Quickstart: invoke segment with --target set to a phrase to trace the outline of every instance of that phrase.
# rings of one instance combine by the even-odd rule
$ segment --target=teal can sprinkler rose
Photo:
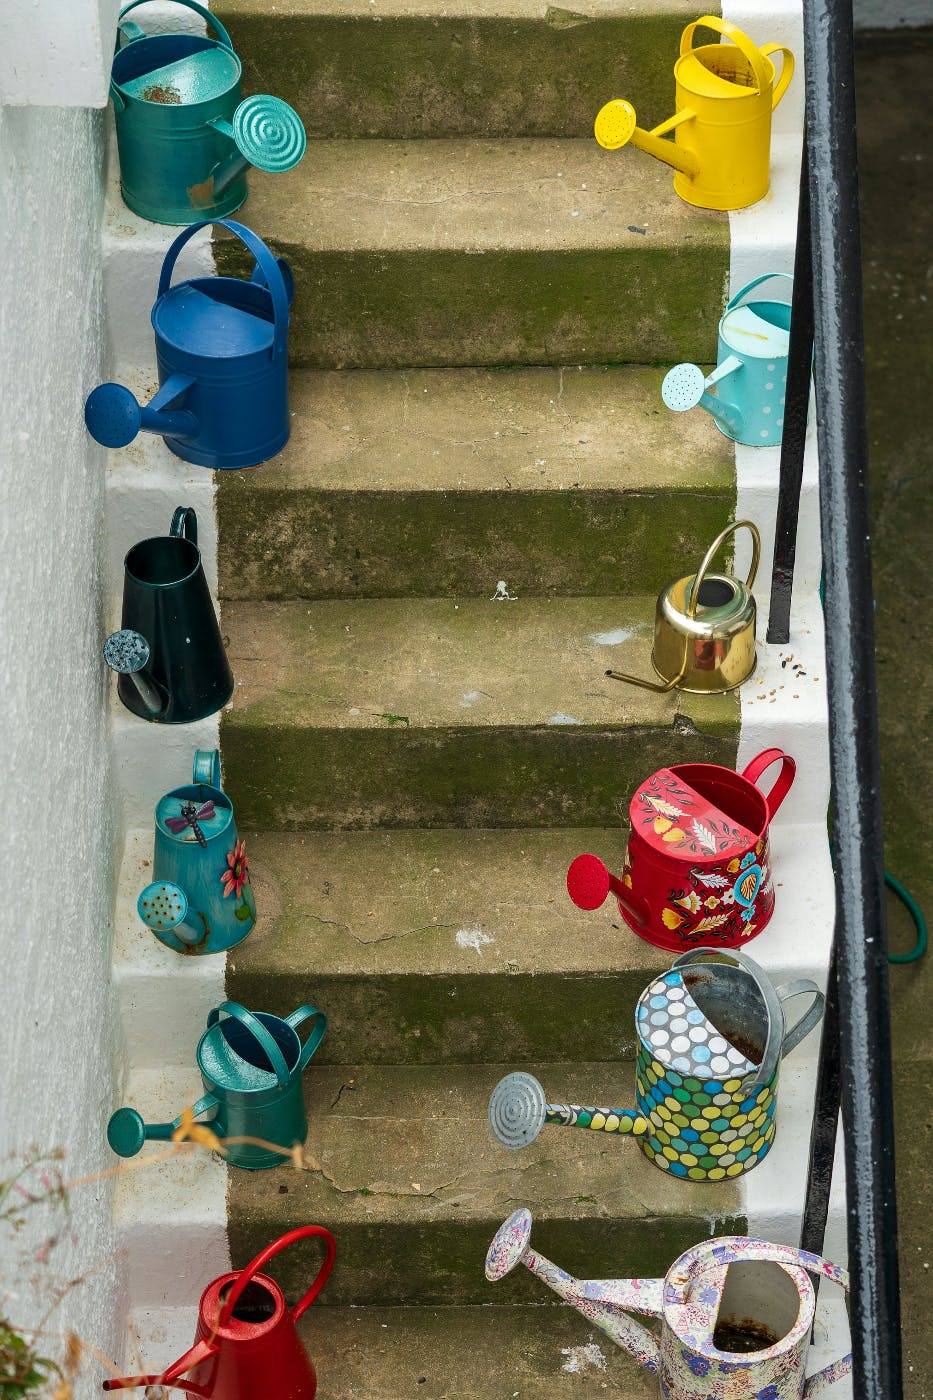
[[[207,21],[217,38],[186,32],[149,34],[126,16],[147,0],[132,0],[119,14],[117,47],[112,64],[110,90],[113,104],[124,202],[136,213],[155,222],[179,225],[230,214],[240,207],[248,196],[247,173],[251,166],[275,173],[287,171],[300,161],[306,149],[305,130],[296,112],[283,100],[263,94],[241,100],[241,64],[222,22],[194,0],[175,0]]]

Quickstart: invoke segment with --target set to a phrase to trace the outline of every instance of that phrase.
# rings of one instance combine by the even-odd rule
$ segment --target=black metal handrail
[[[836,906],[836,925],[820,1060],[802,1244],[818,1251],[823,1244],[840,1098],[845,1145],[854,1391],[859,1400],[900,1400],[902,1389],[889,1007],[868,490],[852,0],[804,0],[806,115],[780,490],[768,641],[787,642],[811,365],[815,384],[823,565]]]

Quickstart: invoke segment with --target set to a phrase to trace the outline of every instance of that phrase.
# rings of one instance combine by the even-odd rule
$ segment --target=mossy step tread
[[[333,1400],[467,1400],[574,1400],[591,1396],[603,1400],[609,1393],[618,1400],[657,1400],[657,1380],[641,1370],[629,1356],[593,1329],[580,1314],[556,1300],[548,1307],[544,1287],[528,1279],[543,1295],[541,1305],[507,1306],[329,1308],[323,1318],[314,1305],[298,1326],[318,1373],[321,1396]]]
[[[613,824],[625,810],[627,795],[644,776],[674,759],[734,763],[739,718],[736,696],[659,695],[605,678],[606,666],[648,674],[654,600],[581,598],[493,600],[393,599],[276,603],[228,603],[221,614],[236,685],[232,707],[222,715],[221,738],[225,768],[241,826],[268,829],[400,827],[581,826]]]
[[[688,0],[576,0],[563,7],[540,0],[372,0],[289,0],[288,6],[269,6],[266,0],[214,0],[212,8],[228,25],[244,66],[244,91],[274,91],[297,107],[311,137],[436,137],[454,135],[591,135],[595,113],[609,97],[625,96],[636,102],[643,125],[653,126],[672,112],[673,84],[671,69],[681,30],[698,12]]]
[[[291,376],[292,438],[284,451],[258,471],[221,473],[218,498],[221,595],[230,598],[483,595],[501,577],[522,593],[592,594],[658,591],[676,572],[687,573],[734,511],[734,451],[704,412],[672,419],[660,398],[660,368],[603,366],[594,368],[458,369],[317,372],[297,369]]]
[[[226,990],[235,1000],[286,1015],[306,1000],[324,1007],[329,1015],[328,1033],[317,1056],[318,1062],[359,1058],[382,1063],[476,1062],[504,1055],[521,1061],[551,1054],[561,1033],[554,1011],[575,1030],[564,1051],[579,1059],[634,1056],[634,1001],[653,974],[669,966],[670,956],[629,932],[613,904],[589,914],[575,908],[565,890],[565,870],[581,851],[598,852],[613,869],[620,869],[626,836],[616,830],[429,830],[368,832],[246,833],[259,918],[253,933],[228,959]]]
[[[592,140],[440,140],[313,141],[303,164],[285,177],[253,172],[243,219],[292,263],[296,286],[289,346],[292,362],[320,368],[371,368],[444,365],[708,362],[716,357],[716,331],[728,275],[729,217],[688,207],[673,193],[667,168],[636,151],[605,152]],[[239,275],[252,269],[251,256],[221,230],[213,249],[221,272]]]
[[[529,1204],[540,1224],[540,1247],[573,1269],[596,1244],[589,1266],[599,1272],[631,1257],[633,1274],[654,1273],[690,1242],[712,1232],[728,1232],[742,1212],[736,1183],[696,1184],[669,1178],[642,1155],[636,1141],[582,1129],[547,1128],[529,1148],[513,1152],[497,1144],[486,1119],[489,1093],[510,1066],[312,1066],[305,1077],[309,1123],[303,1171],[289,1165],[255,1173],[230,1171],[228,1190],[228,1218],[234,1266],[248,1259],[256,1245],[303,1221],[317,1221],[330,1227],[342,1242],[329,1294],[330,1302],[489,1301],[483,1270],[484,1252],[497,1226],[519,1204]],[[634,1089],[631,1065],[552,1064],[530,1066],[554,1098],[632,1106]],[[282,1279],[290,1289],[300,1278],[295,1261],[285,1260]],[[520,1296],[525,1279],[499,1285],[510,1296]],[[382,1261],[374,1274],[372,1258]]]
[[[222,613],[236,683],[232,707],[223,721],[228,732],[245,723],[308,728],[391,731],[401,738],[420,730],[540,727],[616,729],[655,724],[670,727],[678,715],[689,716],[710,733],[731,734],[735,727],[734,703],[730,696],[698,697],[675,691],[664,696],[607,679],[607,667],[649,675],[654,598],[494,598],[498,582],[490,575],[490,595],[483,599],[383,599],[228,603]]]

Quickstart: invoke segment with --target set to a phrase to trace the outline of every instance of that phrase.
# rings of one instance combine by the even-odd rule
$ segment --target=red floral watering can
[[[583,853],[572,862],[567,874],[568,893],[577,906],[590,911],[602,905],[611,890],[616,895],[621,916],[632,930],[653,945],[678,952],[696,942],[734,948],[747,942],[766,927],[774,911],[774,892],[767,830],[793,783],[797,765],[793,758],[776,748],[759,753],[740,774],[717,764],[684,764],[659,770],[638,788],[630,804],[630,831],[621,880],[611,874],[598,856]],[[777,762],[782,766],[767,796],[756,783],[766,770]]]
[[[314,1400],[317,1384],[315,1369],[300,1340],[295,1324],[325,1286],[334,1264],[336,1247],[332,1234],[321,1225],[309,1225],[292,1230],[268,1246],[243,1270],[226,1273],[209,1284],[201,1296],[195,1342],[193,1347],[161,1374],[104,1380],[104,1391],[145,1386],[168,1386],[205,1400],[255,1400],[273,1394],[283,1400]],[[272,1278],[258,1271],[275,1255],[293,1243],[312,1237],[323,1239],[326,1258],[307,1292],[294,1309],[287,1308],[281,1288]]]

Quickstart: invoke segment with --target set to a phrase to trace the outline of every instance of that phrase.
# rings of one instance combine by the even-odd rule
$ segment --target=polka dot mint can
[[[700,405],[708,411],[722,432],[735,441],[757,447],[780,446],[783,431],[791,307],[790,302],[748,297],[762,283],[780,278],[792,283],[788,273],[768,273],[751,281],[729,301],[719,325],[719,349],[716,369],[707,377],[698,366],[686,363],[673,366],[662,383],[662,399],[669,408],[678,413]]]
[[[637,1006],[636,1105],[649,1126],[639,1140],[645,1155],[670,1176],[692,1181],[722,1181],[752,1170],[767,1154],[775,1138],[778,1082],[781,1059],[817,1025],[823,1014],[823,996],[814,982],[804,979],[776,988],[752,959],[734,950],[697,948],[685,954],[644,989]],[[785,1003],[805,996],[810,1003],[791,1024],[785,1016]]]

